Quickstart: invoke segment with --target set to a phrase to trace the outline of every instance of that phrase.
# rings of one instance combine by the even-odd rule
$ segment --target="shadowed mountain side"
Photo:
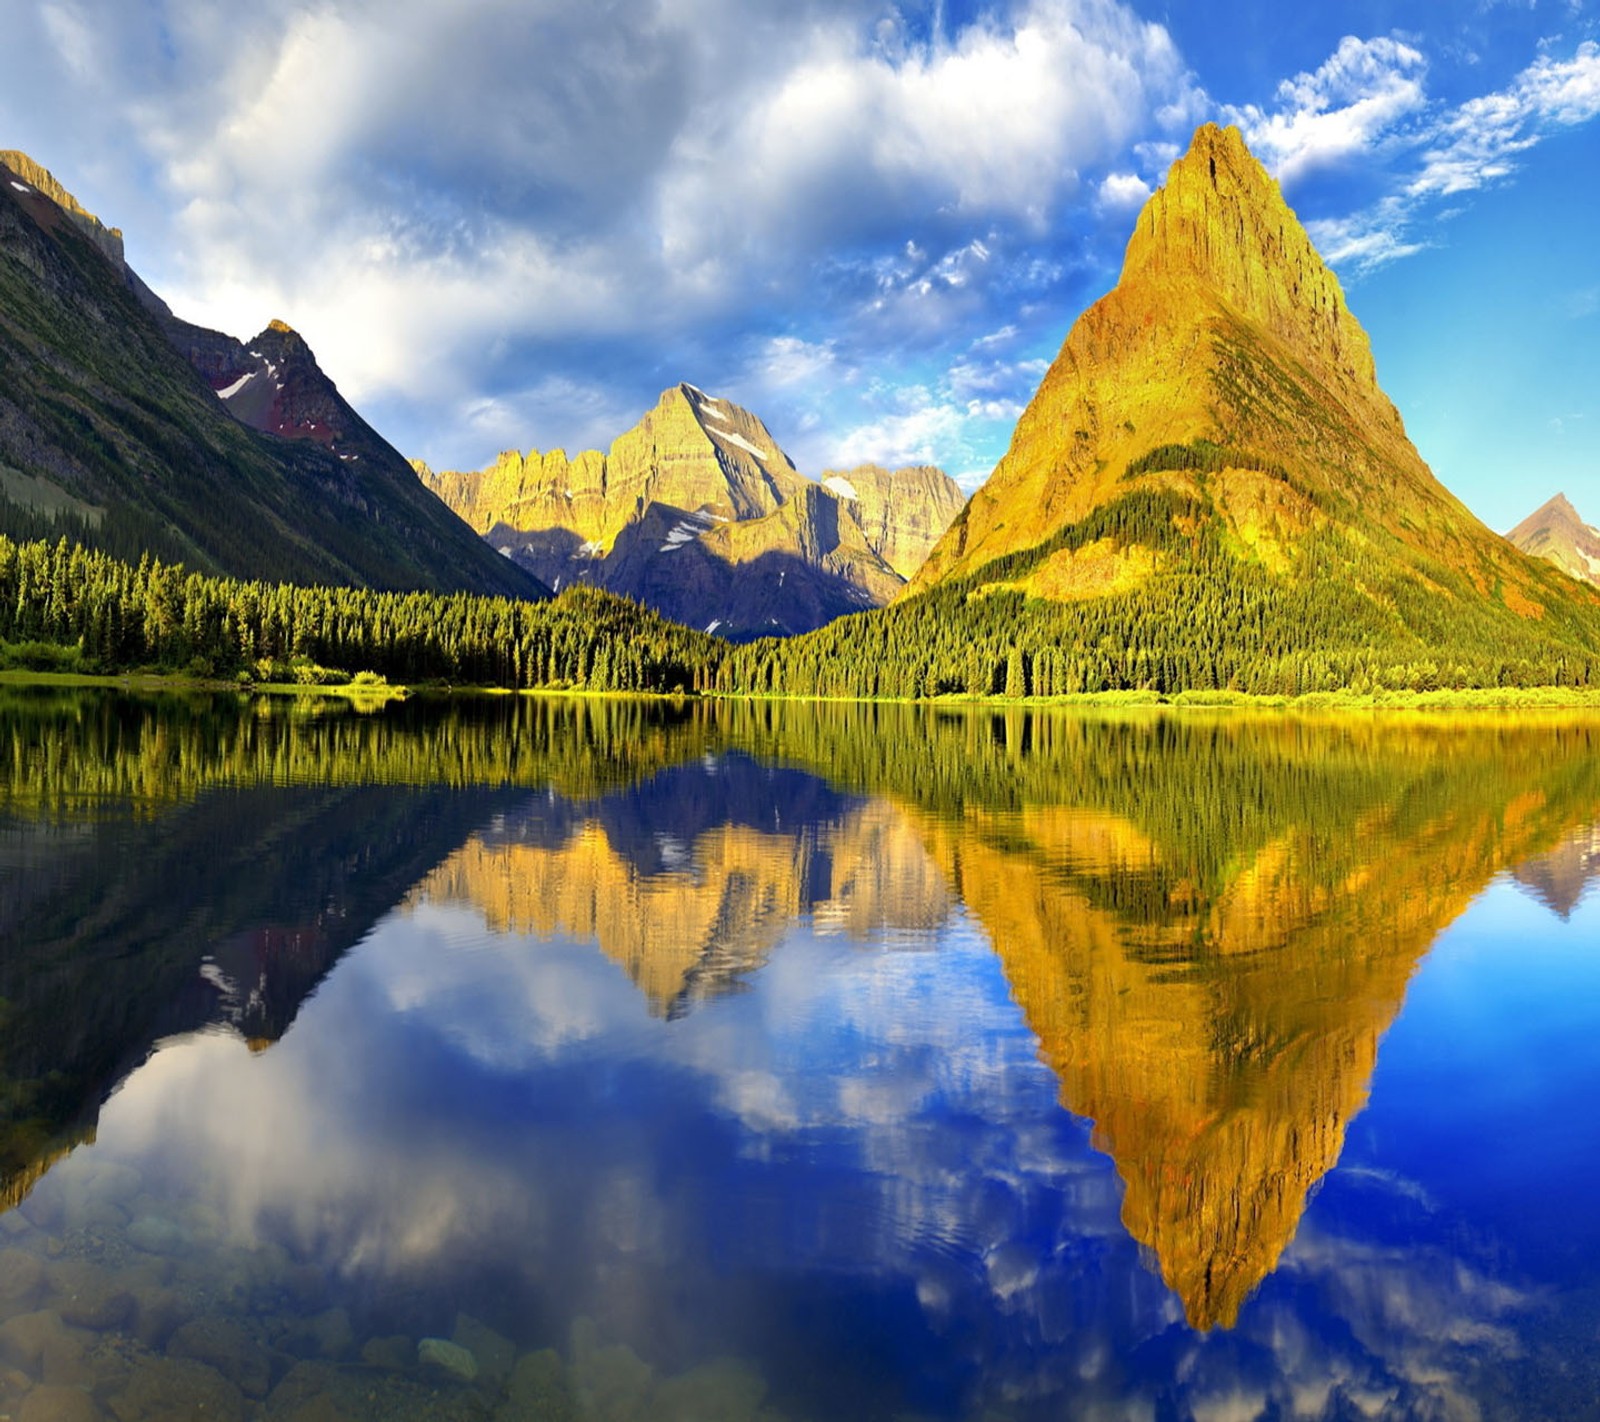
[[[0,997],[6,1004],[0,1063],[5,1108],[0,1120],[0,1204],[18,1204],[49,1160],[76,1141],[92,1137],[99,1107],[119,1082],[166,1037],[225,1022],[253,1044],[267,1045],[286,1032],[301,1004],[340,957],[427,872],[513,796],[503,790],[290,787],[211,792],[152,818],[128,803],[92,822],[17,821],[0,813],[0,883],[7,884],[6,953],[0,956]],[[25,894],[12,898],[13,883],[26,884]]]
[[[628,974],[658,1015],[675,1018],[707,998],[737,990],[796,921],[811,917],[819,931],[860,937],[885,928],[930,931],[943,923],[951,907],[948,891],[914,830],[886,803],[841,797],[812,776],[758,766],[741,756],[728,756],[704,766],[687,766],[590,805],[533,807],[474,837],[416,889],[411,903],[469,904],[494,931],[591,939]]]
[[[253,352],[229,338],[179,322],[123,262],[119,234],[84,214],[58,184],[34,186],[0,169],[0,341],[0,530],[22,538],[70,536],[134,562],[146,551],[204,571],[271,580],[542,596],[541,585],[494,554],[421,483],[409,465],[348,407],[298,336],[278,324],[261,333]]]

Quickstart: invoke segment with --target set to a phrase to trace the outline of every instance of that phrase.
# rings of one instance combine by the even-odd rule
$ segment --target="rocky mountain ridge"
[[[283,581],[542,596],[541,584],[494,555],[419,482],[407,463],[344,402],[303,341],[277,322],[248,346],[181,321],[126,265],[120,233],[89,214],[43,167],[14,152],[0,159],[0,442],[0,531],[22,538],[69,536],[133,561],[148,552],[202,571]]]
[[[683,382],[663,392],[656,406],[605,452],[508,452],[480,472],[439,472],[415,464],[422,481],[501,552],[553,587],[583,580],[635,597],[666,616],[732,638],[803,632],[847,613],[882,605],[895,595],[961,505],[961,490],[942,472],[925,466],[892,472],[873,466],[828,473],[820,483],[800,474],[762,420],[738,405]]]

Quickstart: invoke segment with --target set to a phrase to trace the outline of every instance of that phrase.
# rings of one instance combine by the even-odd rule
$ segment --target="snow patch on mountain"
[[[841,499],[852,500],[858,499],[858,494],[854,485],[848,480],[840,476],[832,476],[822,481],[822,487],[833,493]]]
[[[739,447],[750,453],[763,462],[771,460],[772,456],[771,452],[760,448],[751,443],[735,432],[724,432],[719,429],[710,431],[714,437]]]

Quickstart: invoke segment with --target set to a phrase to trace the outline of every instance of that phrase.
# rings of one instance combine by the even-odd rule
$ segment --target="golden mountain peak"
[[[1351,377],[1367,388],[1376,389],[1376,377],[1367,337],[1349,311],[1339,281],[1320,255],[1276,183],[1247,147],[1239,129],[1208,123],[1196,130],[1189,151],[1172,164],[1166,184],[1148,199],[1128,244],[1120,286],[1152,284],[1167,295],[1176,283],[1188,288],[1188,301],[1219,297],[1231,315],[1260,323],[1300,354],[1314,357],[1326,373]]]

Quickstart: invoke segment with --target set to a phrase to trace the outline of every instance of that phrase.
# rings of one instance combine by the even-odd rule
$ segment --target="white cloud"
[[[188,0],[161,0],[159,25],[143,6],[112,7],[89,24],[72,0],[50,0],[17,37],[47,59],[0,102],[0,115],[52,112],[79,152],[47,153],[70,182],[108,154],[96,209],[128,229],[133,262],[183,316],[246,336],[276,316],[301,329],[348,398],[401,420],[394,437],[435,455],[452,428],[464,443],[496,434],[526,399],[504,394],[558,376],[630,390],[629,406],[678,373],[730,387],[795,391],[811,377],[838,381],[866,363],[891,373],[905,352],[980,320],[1007,281],[1038,290],[1061,280],[1059,258],[1019,252],[1023,232],[1036,243],[1135,141],[1166,139],[1201,100],[1167,32],[1114,0],[1007,0],[927,40],[859,0],[822,0],[806,8],[728,0],[626,1],[597,9],[579,0],[471,0],[443,9],[427,0],[267,0],[238,15]],[[509,442],[578,443],[578,421]],[[480,443],[445,462],[489,457]]]
[[[1307,229],[1321,255],[1330,265],[1363,273],[1423,250],[1428,243],[1405,238],[1410,213],[1395,202],[1384,202],[1367,211],[1340,218],[1314,220],[1307,223]]]
[[[757,371],[768,385],[787,386],[806,384],[814,381],[837,362],[832,342],[811,343],[795,336],[778,336],[766,341],[757,362]]]
[[[49,37],[56,51],[73,75],[81,79],[92,79],[95,67],[92,30],[74,5],[63,3],[43,4],[40,13]]]
[[[1269,112],[1255,105],[1224,109],[1269,168],[1287,185],[1322,167],[1360,159],[1370,173],[1390,169],[1392,190],[1366,209],[1307,223],[1327,260],[1360,274],[1434,245],[1413,231],[1422,220],[1443,221],[1458,210],[1429,210],[1426,204],[1483,188],[1514,173],[1520,157],[1557,129],[1585,122],[1600,114],[1600,45],[1585,40],[1567,60],[1543,54],[1504,87],[1442,110],[1426,94],[1427,63],[1421,52],[1398,38],[1345,39],[1324,65],[1280,84],[1277,108]]]
[[[1426,62],[1419,50],[1386,36],[1365,40],[1346,35],[1332,56],[1314,72],[1303,72],[1281,83],[1277,93],[1279,107],[1271,114],[1253,105],[1229,111],[1254,151],[1283,182],[1290,183],[1315,169],[1367,154],[1376,143],[1390,135],[1398,122],[1424,109]]]
[[[926,387],[914,387],[898,392],[902,409],[843,433],[836,441],[837,454],[829,463],[840,469],[863,463],[876,463],[889,467],[937,462],[947,449],[962,439],[966,416],[960,407],[940,400]]]
[[[1585,41],[1570,60],[1558,61],[1544,55],[1518,76],[1508,88],[1466,102],[1440,125],[1425,155],[1422,168],[1407,189],[1413,196],[1450,195],[1479,188],[1514,171],[1516,156],[1535,146],[1550,126],[1569,126],[1589,120],[1600,112],[1600,46]]]
[[[1103,180],[1099,189],[1100,201],[1104,207],[1114,210],[1129,210],[1141,207],[1150,197],[1152,190],[1149,184],[1135,173],[1111,173]]]

